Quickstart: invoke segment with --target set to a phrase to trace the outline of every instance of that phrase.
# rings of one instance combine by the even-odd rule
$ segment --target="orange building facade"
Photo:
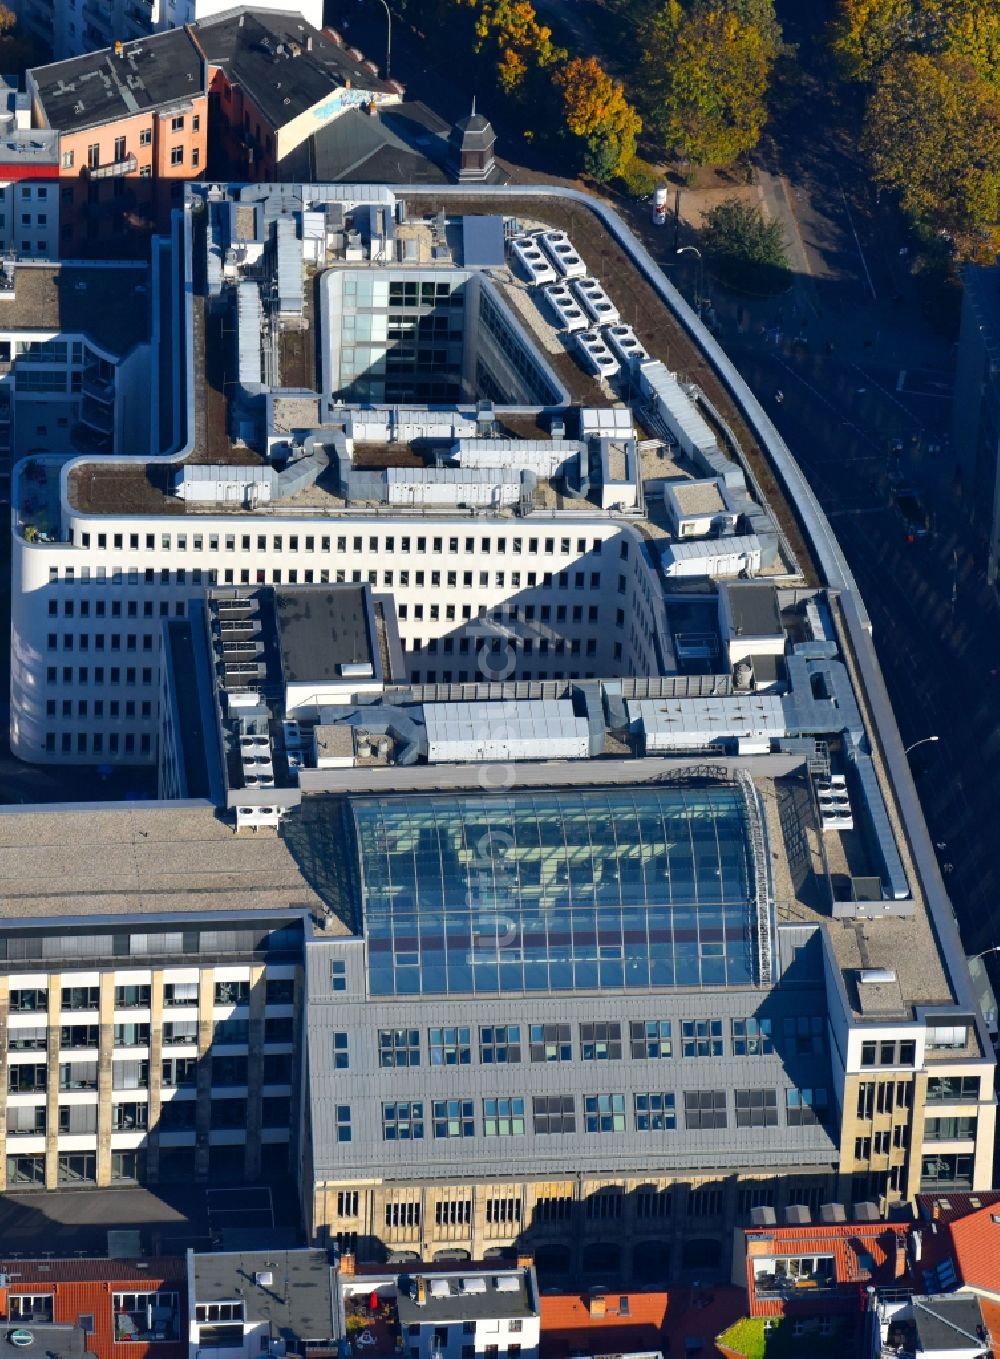
[[[30,1331],[33,1325],[53,1324],[79,1327],[84,1333],[85,1350],[102,1359],[187,1359],[187,1290],[184,1258],[145,1259],[138,1268],[135,1261],[110,1259],[17,1260],[0,1262],[5,1284],[0,1290],[0,1308],[9,1325]]]

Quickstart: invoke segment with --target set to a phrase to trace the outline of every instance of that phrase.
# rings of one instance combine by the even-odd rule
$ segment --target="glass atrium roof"
[[[371,995],[551,992],[738,985],[752,982],[754,873],[748,821],[753,813],[738,786],[723,785],[356,800],[352,805],[359,849]]]

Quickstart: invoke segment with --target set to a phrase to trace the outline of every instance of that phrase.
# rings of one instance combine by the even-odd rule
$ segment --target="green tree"
[[[561,98],[561,120],[570,140],[577,165],[600,182],[609,180],[634,157],[637,137],[642,127],[641,119],[625,98],[622,84],[609,76],[595,57],[573,58],[554,73],[553,83]]]
[[[991,258],[1000,247],[1000,91],[980,74],[973,62],[962,56],[908,53],[893,59],[884,67],[870,101],[862,143],[877,183],[896,192],[905,211],[918,223],[950,233],[962,258]]]
[[[549,67],[565,56],[565,52],[553,43],[551,27],[539,23],[535,9],[529,0],[477,0],[471,0],[476,11],[474,51],[493,60],[498,83],[503,92],[509,95],[521,89],[530,71]]]
[[[708,256],[717,275],[730,286],[757,293],[769,293],[785,289],[790,282],[790,268],[781,224],[766,217],[759,206],[749,204],[738,198],[730,198],[717,205],[707,213],[701,237],[702,248]]]
[[[875,81],[886,62],[908,51],[928,55],[949,53],[969,58],[983,77],[1000,84],[1000,11],[995,0],[840,0],[832,27],[832,45],[845,74],[852,79]]]
[[[668,0],[650,25],[641,69],[652,118],[670,147],[684,158],[698,165],[725,164],[756,146],[766,119],[765,97],[775,53],[760,30],[724,2],[701,4],[686,12],[677,0]]]

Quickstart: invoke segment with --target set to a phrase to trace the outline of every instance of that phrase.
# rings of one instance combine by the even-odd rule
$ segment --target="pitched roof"
[[[195,26],[197,39],[210,65],[220,67],[231,82],[239,85],[254,101],[275,128],[280,128],[325,99],[349,87],[353,99],[357,92],[385,93],[394,90],[325,35],[312,27],[298,13],[235,9],[199,20]]]
[[[971,1288],[993,1294],[1000,1300],[1000,1212],[996,1205],[988,1205],[964,1217],[952,1220],[948,1227],[959,1273],[964,1283]]]
[[[22,1291],[26,1285],[117,1281],[186,1280],[186,1264],[183,1256],[165,1256],[161,1257],[144,1257],[140,1265],[134,1260],[116,1258],[0,1259],[0,1272],[11,1281],[8,1286],[15,1292]]]
[[[29,74],[37,90],[47,126],[62,131],[78,131],[177,103],[184,103],[205,90],[205,69],[201,55],[186,29],[174,29],[124,44],[119,58],[112,47],[32,69]]]

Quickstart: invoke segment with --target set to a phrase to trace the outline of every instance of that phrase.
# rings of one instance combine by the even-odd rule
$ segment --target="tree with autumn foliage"
[[[687,9],[677,0],[668,0],[649,24],[641,70],[652,119],[668,144],[679,156],[698,165],[726,164],[753,148],[759,140],[767,115],[765,100],[773,64],[779,54],[780,34],[776,24],[766,30],[751,17],[753,8],[748,0],[700,0]],[[759,0],[772,13],[770,0]]]
[[[565,56],[565,52],[553,43],[551,28],[539,22],[534,6],[527,0],[470,0],[475,13],[473,50],[493,63],[499,85],[504,94],[511,95],[521,91],[530,72],[550,67]]]
[[[950,233],[960,256],[992,262],[1000,248],[1000,90],[980,73],[973,61],[964,56],[905,53],[884,64],[870,100],[863,142],[876,183],[895,191],[904,210],[918,223]]]
[[[961,56],[971,62],[983,78],[1000,84],[1000,9],[995,0],[840,0],[832,27],[832,47],[847,78],[874,83],[887,62],[904,53]]]
[[[634,157],[637,137],[643,126],[640,117],[626,100],[622,84],[609,76],[595,57],[573,58],[553,74],[553,83],[561,99],[561,123],[570,142],[572,154],[578,168],[600,181],[609,180]]]

